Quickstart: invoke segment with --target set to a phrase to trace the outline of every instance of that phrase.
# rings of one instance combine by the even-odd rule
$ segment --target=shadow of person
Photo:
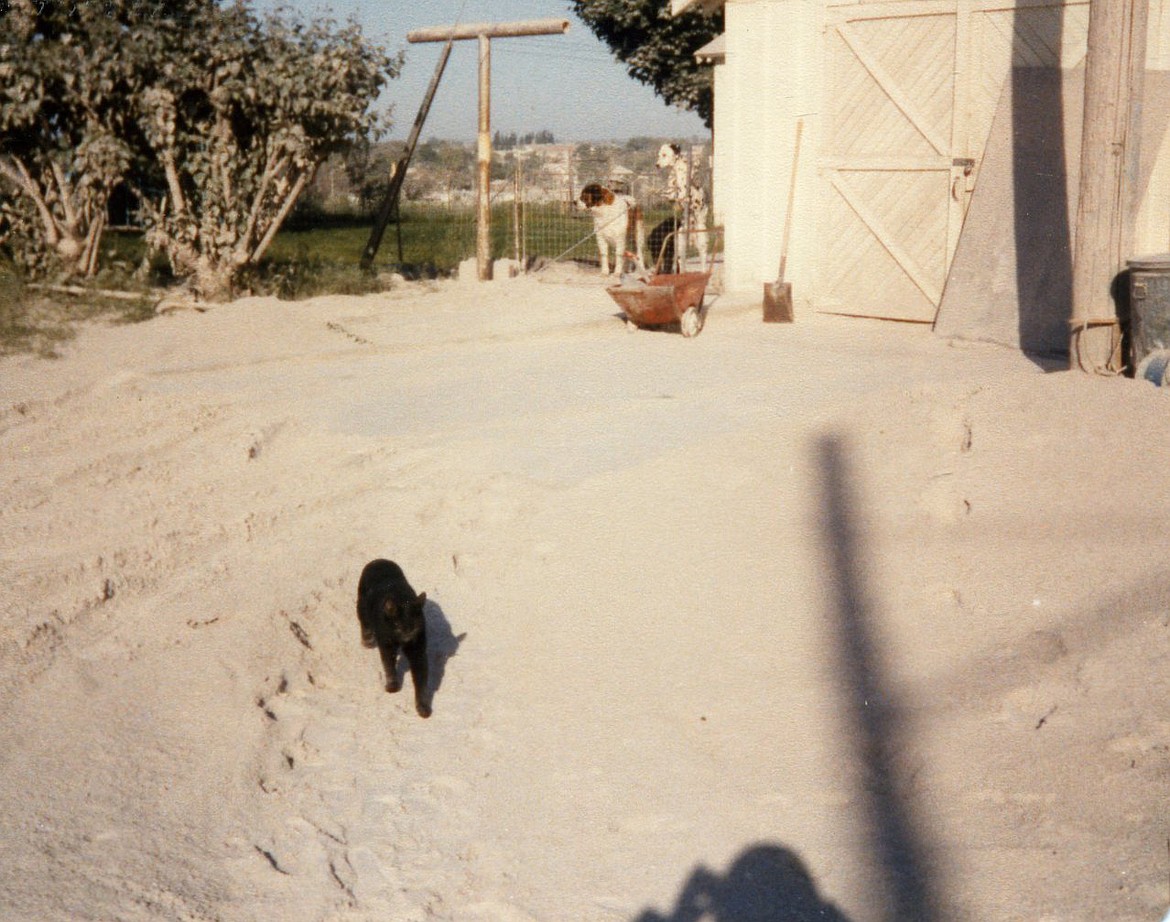
[[[444,678],[447,661],[456,655],[459,647],[466,637],[466,631],[456,637],[441,606],[433,599],[428,596],[424,609],[424,616],[426,620],[428,668],[428,680],[424,700],[427,707],[432,707],[434,695],[441,686]]]
[[[634,922],[793,922],[850,922],[834,905],[820,898],[811,875],[798,855],[789,849],[773,844],[758,844],[746,850],[738,856],[725,875],[721,876],[702,866],[695,869],[685,885],[671,914],[664,916],[653,910],[643,911]]]

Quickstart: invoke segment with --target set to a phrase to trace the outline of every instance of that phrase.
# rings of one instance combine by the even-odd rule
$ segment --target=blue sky
[[[499,39],[492,41],[492,131],[524,133],[548,129],[561,141],[623,139],[640,134],[685,139],[707,136],[700,118],[667,105],[650,88],[630,78],[605,45],[571,13],[564,0],[283,0],[254,0],[257,10],[286,5],[311,18],[325,13],[342,22],[353,15],[368,35],[394,51],[405,49],[407,55],[402,76],[384,89],[380,104],[393,103],[395,125],[389,137],[401,139],[407,136],[441,53],[441,44],[407,44],[406,33],[417,28],[461,22],[504,22],[533,19],[568,18],[571,29],[564,35]],[[421,137],[474,140],[477,126],[477,42],[456,42]]]

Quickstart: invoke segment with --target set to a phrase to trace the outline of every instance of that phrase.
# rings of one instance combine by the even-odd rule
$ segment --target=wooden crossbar
[[[436,42],[450,42],[475,39],[479,45],[477,172],[477,274],[481,281],[491,280],[492,266],[490,246],[490,175],[491,153],[490,118],[490,39],[495,38],[508,38],[567,33],[570,24],[568,19],[557,18],[503,23],[469,23],[419,29],[408,32],[407,41],[413,43]]]

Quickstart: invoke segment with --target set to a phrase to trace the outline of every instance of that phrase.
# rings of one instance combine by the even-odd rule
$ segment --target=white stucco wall
[[[726,59],[715,68],[714,177],[715,220],[725,227],[725,286],[730,293],[759,293],[764,282],[775,280],[779,262],[797,119],[804,121],[795,209],[786,278],[793,283],[797,306],[815,304],[818,260],[843,258],[833,252],[832,241],[819,239],[824,191],[818,167],[824,91],[824,6],[822,0],[725,0]],[[1142,250],[1170,250],[1170,144],[1164,142],[1160,150],[1143,152],[1157,161],[1137,224],[1137,240]],[[1170,0],[1150,0],[1148,68],[1170,70]]]
[[[797,119],[803,119],[799,184],[786,273],[798,298],[811,292],[808,281],[801,283],[815,251],[815,241],[798,230],[802,214],[811,218],[816,205],[815,172],[819,104],[821,5],[819,0],[730,0],[726,6],[727,62],[716,67],[714,136],[716,161],[714,175],[717,218],[726,229],[725,283],[729,292],[760,292],[764,281],[774,281],[778,270],[783,225],[786,214]]]
[[[1165,136],[1158,150],[1142,150],[1143,161],[1148,158],[1153,164],[1147,190],[1137,217],[1135,229],[1135,255],[1157,252],[1170,252],[1170,145]],[[1148,21],[1147,68],[1151,70],[1170,71],[1170,0],[1151,0]]]
[[[1166,0],[1150,0],[1148,19],[1147,68],[1155,70],[1170,70],[1170,2]]]

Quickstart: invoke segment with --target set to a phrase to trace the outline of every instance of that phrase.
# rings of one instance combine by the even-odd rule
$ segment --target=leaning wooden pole
[[[408,167],[450,54],[453,40],[448,40],[444,47],[408,138],[402,155],[395,165],[389,188],[381,206],[360,262],[363,271],[368,271],[371,267],[381,242],[386,224],[396,209]],[[399,230],[399,256],[401,262],[401,234]]]
[[[1070,321],[1070,367],[1094,374],[1117,374],[1122,368],[1120,329],[1113,299],[1114,284],[1132,253],[1139,190],[1141,107],[1145,65],[1148,0],[1099,0],[1090,4],[1085,79],[1084,113],[1078,203],[1073,254],[1073,300]]]
[[[408,33],[407,39],[410,43],[477,39],[479,47],[477,153],[477,273],[480,280],[490,280],[492,271],[491,248],[490,176],[491,158],[490,109],[491,39],[566,33],[570,22],[565,19],[545,19],[506,23],[473,23],[415,30]]]

